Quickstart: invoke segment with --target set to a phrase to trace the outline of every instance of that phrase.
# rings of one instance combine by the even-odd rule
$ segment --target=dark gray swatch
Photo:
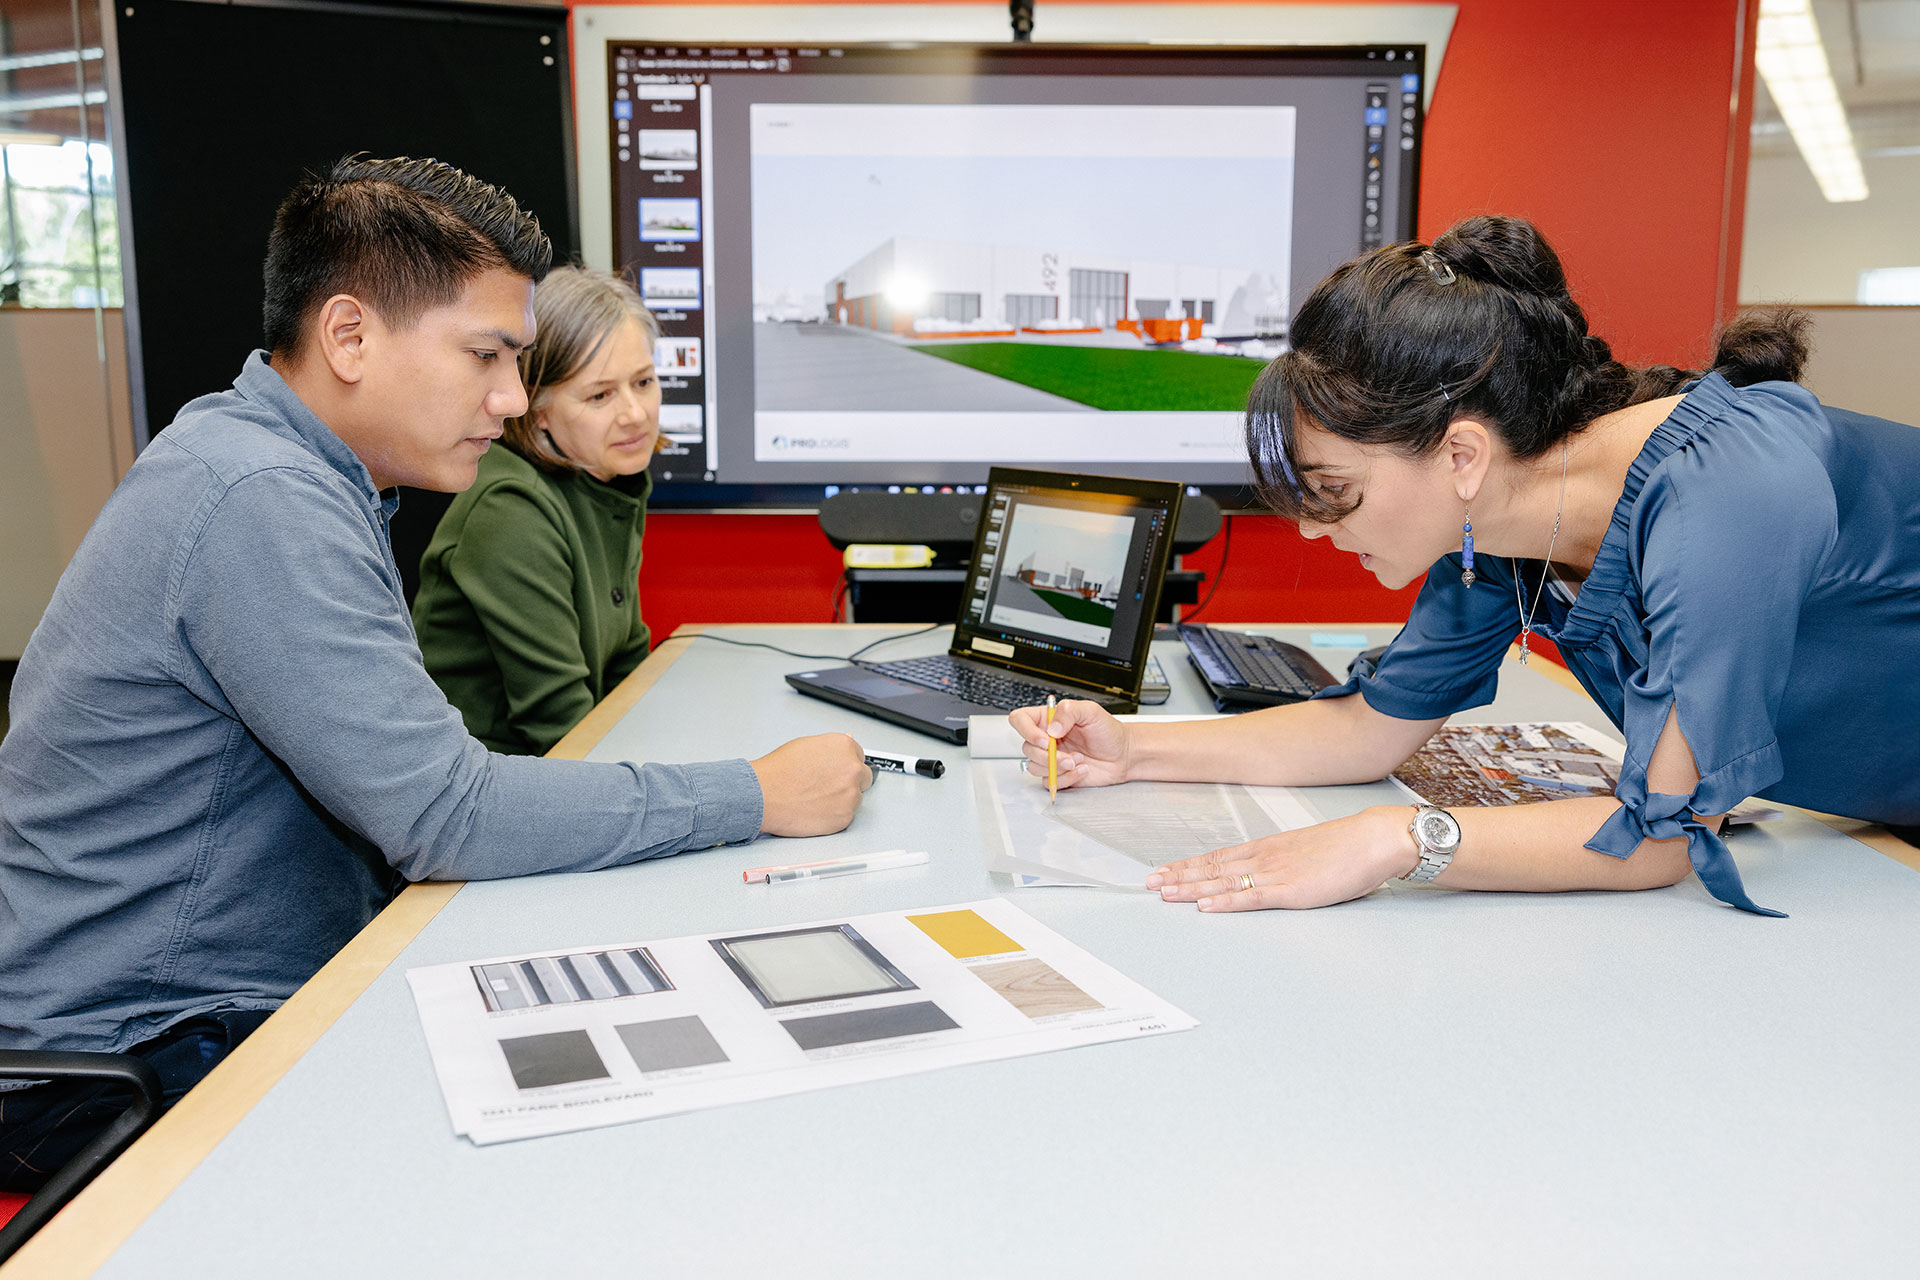
[[[854,1043],[879,1040],[957,1028],[957,1024],[933,1002],[920,1002],[874,1009],[866,1009],[784,1021],[782,1025],[804,1051]]]
[[[633,1024],[617,1025],[615,1029],[638,1067],[645,1073],[726,1062],[730,1060],[698,1016],[686,1016]]]
[[[587,1032],[583,1029],[500,1040],[500,1046],[518,1087],[523,1090],[609,1077],[608,1073]]]

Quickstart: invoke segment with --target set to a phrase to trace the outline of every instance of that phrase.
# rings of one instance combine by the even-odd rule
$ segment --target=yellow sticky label
[[[906,917],[910,921],[949,954],[960,959],[1017,952],[1023,948],[972,910],[955,911]]]

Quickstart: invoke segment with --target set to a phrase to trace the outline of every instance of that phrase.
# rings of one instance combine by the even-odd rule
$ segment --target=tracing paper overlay
[[[1159,866],[1313,824],[1318,819],[1290,789],[1210,783],[1132,782],[1112,787],[1063,789],[1051,802],[1043,781],[1027,773],[1021,761],[977,758],[971,766],[986,839],[987,869],[1012,874],[1018,887],[1076,885],[1144,890],[1145,877]]]

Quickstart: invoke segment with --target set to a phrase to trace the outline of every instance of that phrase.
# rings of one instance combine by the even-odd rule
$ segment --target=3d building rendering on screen
[[[1223,335],[1251,336],[1284,332],[1286,305],[1285,283],[1251,270],[1078,254],[1027,247],[892,237],[826,282],[824,300],[826,321],[919,337],[1125,332],[1150,342],[1171,342]]]

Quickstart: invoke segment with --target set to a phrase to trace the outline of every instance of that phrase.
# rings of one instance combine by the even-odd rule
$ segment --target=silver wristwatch
[[[1408,882],[1429,882],[1450,865],[1461,843],[1461,828],[1456,818],[1444,809],[1429,805],[1423,805],[1418,808],[1408,829],[1419,851],[1420,859],[1418,865],[1401,879]]]

